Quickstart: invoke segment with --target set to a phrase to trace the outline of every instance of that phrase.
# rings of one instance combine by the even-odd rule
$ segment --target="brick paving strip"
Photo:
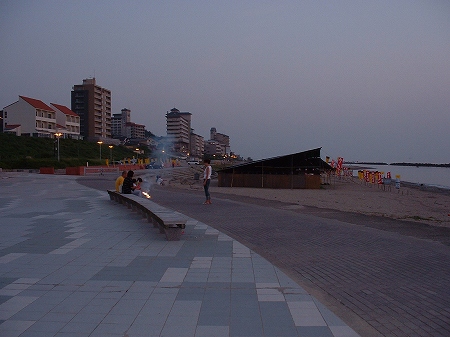
[[[176,190],[166,186],[153,188],[152,195],[154,201],[206,223],[238,240],[280,268],[363,336],[450,336],[450,230],[421,224],[344,212],[283,204],[279,202],[238,196],[214,194],[212,206],[202,206],[203,194],[199,191]]]

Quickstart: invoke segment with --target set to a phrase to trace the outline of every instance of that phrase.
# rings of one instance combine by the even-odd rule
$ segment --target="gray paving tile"
[[[195,337],[229,337],[229,327],[227,326],[208,326],[198,325],[195,333]]]
[[[104,320],[105,318],[105,314],[103,313],[98,313],[78,312],[80,313],[76,314],[70,322],[73,323],[80,323],[78,324],[91,323],[98,324]]]
[[[135,320],[137,315],[135,313],[131,314],[127,312],[123,312],[118,314],[110,313],[106,314],[108,315],[101,315],[102,319],[100,320],[102,324],[112,324],[131,325]]]
[[[297,329],[299,336],[318,337],[337,337],[337,336],[333,334],[329,327],[325,326],[298,326]],[[352,337],[349,335],[344,335],[340,337],[348,336],[346,337]]]
[[[300,302],[287,302],[292,315],[296,326],[326,326],[326,323],[322,315],[318,309],[314,301],[302,301]]]
[[[165,336],[161,334],[161,333],[163,329],[163,325],[154,325],[147,323],[134,323],[128,328],[127,333],[130,337],[135,336],[142,337],[146,336],[151,337],[156,337]],[[101,337],[106,335],[98,335],[98,337]],[[176,333],[175,335],[171,335],[174,336],[178,336]],[[168,333],[166,336],[170,336]],[[179,326],[178,329],[180,329]]]
[[[53,333],[55,334],[60,330],[67,324],[63,322],[50,322],[38,321],[33,324],[28,330],[39,332],[48,332],[49,334]]]
[[[68,323],[57,333],[77,333],[80,335],[88,335],[92,333],[96,328],[98,324],[99,323],[83,322],[81,325],[81,322],[72,322],[72,321]]]
[[[165,336],[170,337],[168,336],[187,337],[195,337],[196,325],[194,324],[185,326],[177,325],[165,325],[161,332],[161,336]]]
[[[97,325],[93,331],[92,330],[92,335],[105,336],[109,336],[114,334],[118,334],[124,336],[126,336],[127,331],[130,329],[130,324],[126,323],[102,323],[98,325]]]
[[[186,286],[185,287],[183,282],[183,286],[180,288],[176,298],[176,300],[181,301],[179,300],[192,301],[202,301],[205,293],[205,291],[204,287]]]
[[[57,333],[46,331],[38,331],[32,330],[31,328],[29,329],[28,329],[19,336],[22,337],[52,337],[56,335]]]
[[[263,323],[264,336],[297,336],[297,330],[296,328],[288,307],[285,302],[261,302],[260,304],[261,318]]]

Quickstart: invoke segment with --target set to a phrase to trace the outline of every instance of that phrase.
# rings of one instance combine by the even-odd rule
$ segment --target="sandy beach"
[[[301,189],[274,189],[217,187],[217,180],[212,181],[210,189],[213,198],[215,193],[231,194],[278,201],[301,206],[311,206],[321,208],[338,210],[380,216],[409,221],[425,223],[436,226],[450,227],[450,190],[442,190],[403,184],[398,191],[393,185],[390,190],[385,190],[377,185],[365,184],[356,178],[343,180],[335,179],[331,185],[325,185],[320,189],[311,190]],[[203,190],[200,182],[188,184],[182,184],[176,180],[169,180],[169,184],[173,187]]]
[[[332,181],[330,185],[323,185],[321,189],[274,189],[227,187],[218,187],[216,178],[212,180],[210,190],[213,200],[215,193],[236,195],[271,200],[300,206],[309,206],[379,216],[413,222],[420,222],[435,226],[450,227],[450,190],[445,190],[424,186],[416,186],[411,184],[403,183],[398,191],[393,185],[389,191],[375,185],[363,183],[357,178],[342,180],[336,179]],[[145,170],[135,172],[137,176],[142,176],[153,182],[155,174],[161,174],[171,188],[177,188],[204,191],[201,181],[191,179],[192,175],[188,172],[189,179],[178,179],[173,176],[171,168],[156,172]],[[95,178],[99,182],[105,180],[101,187],[108,188],[109,184],[107,180],[111,180],[111,188],[116,177],[105,176],[101,179]],[[0,177],[4,178],[21,176],[25,172],[1,172]]]

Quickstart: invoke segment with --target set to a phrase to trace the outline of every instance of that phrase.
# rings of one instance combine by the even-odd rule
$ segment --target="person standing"
[[[203,183],[206,199],[207,200],[203,203],[205,204],[209,204],[213,203],[211,201],[209,189],[211,178],[212,171],[212,167],[210,165],[210,161],[209,159],[205,159],[204,162],[205,167],[204,170],[203,179]]]
[[[122,189],[121,187],[125,178],[127,175],[127,171],[123,171],[121,175],[121,176],[118,177],[115,182],[115,188],[116,192],[122,193],[121,189]]]

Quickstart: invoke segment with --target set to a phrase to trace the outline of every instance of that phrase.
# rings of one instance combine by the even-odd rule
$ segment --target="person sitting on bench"
[[[135,188],[133,183],[133,179],[134,171],[130,170],[129,170],[127,174],[127,176],[124,180],[122,187],[122,193],[125,194],[132,194]]]

